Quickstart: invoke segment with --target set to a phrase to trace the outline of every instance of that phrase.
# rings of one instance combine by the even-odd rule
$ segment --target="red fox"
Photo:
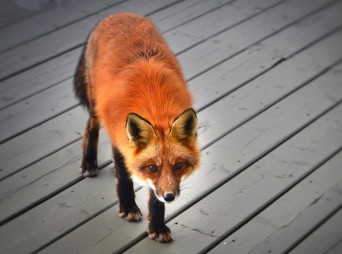
[[[197,119],[196,114],[192,107],[192,98],[182,74],[178,61],[167,45],[159,31],[149,19],[135,14],[122,13],[110,16],[101,21],[90,35],[85,46],[76,70],[74,81],[75,92],[82,105],[86,107],[89,113],[89,117],[86,127],[83,143],[83,157],[81,165],[81,172],[86,176],[96,176],[98,172],[97,159],[97,146],[100,126],[102,123],[109,135],[112,143],[117,190],[119,201],[119,216],[129,221],[140,221],[142,217],[141,211],[136,204],[132,178],[136,178],[147,184],[150,188],[148,226],[149,237],[160,242],[169,242],[173,240],[170,230],[165,224],[164,216],[165,208],[164,203],[173,202],[180,193],[180,184],[185,177],[189,175],[199,166],[200,154],[197,139]]]

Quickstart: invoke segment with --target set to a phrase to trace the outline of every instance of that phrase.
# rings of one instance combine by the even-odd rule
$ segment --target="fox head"
[[[157,198],[163,202],[172,202],[180,193],[180,184],[183,179],[194,171],[199,166],[199,151],[197,141],[197,118],[194,109],[188,109],[174,119],[172,124],[167,131],[152,126],[150,122],[137,114],[131,113],[128,115],[126,123],[126,130],[128,137],[131,157],[126,158],[127,167],[133,178],[137,178],[148,184],[154,191]]]

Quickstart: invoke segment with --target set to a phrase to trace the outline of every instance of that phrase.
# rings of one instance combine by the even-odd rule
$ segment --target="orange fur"
[[[95,112],[101,122],[107,130],[114,146],[120,150],[127,164],[128,170],[131,174],[145,180],[149,179],[162,189],[167,189],[170,182],[175,186],[179,186],[182,176],[190,174],[199,164],[199,151],[196,139],[188,144],[183,144],[169,137],[171,125],[178,116],[187,109],[192,108],[192,98],[182,75],[178,62],[157,29],[149,19],[133,14],[123,13],[110,16],[99,23],[89,38],[85,53],[86,78],[88,86],[87,91],[88,98],[95,102]],[[134,112],[149,121],[153,127],[155,132],[154,138],[146,148],[140,151],[132,148],[128,140],[125,127],[128,114]],[[137,170],[153,162],[160,167],[161,172],[158,179],[148,172]],[[187,169],[179,173],[172,173],[172,166],[178,161],[185,161]],[[157,183],[161,178],[164,182]],[[170,175],[174,176],[171,180]]]

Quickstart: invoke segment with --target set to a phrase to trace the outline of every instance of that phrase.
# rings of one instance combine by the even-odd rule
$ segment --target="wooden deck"
[[[1,27],[0,39],[0,253],[231,253],[235,254],[252,253],[342,253],[342,14],[342,0],[336,0],[87,0],[81,1],[66,1],[67,6],[51,7]],[[181,198],[166,207],[167,221],[175,240],[169,244],[159,244],[148,239],[146,232],[146,189],[136,184],[136,200],[145,215],[141,223],[129,223],[119,218],[110,144],[107,135],[102,132],[99,148],[100,175],[96,178],[83,178],[79,172],[82,136],[87,115],[75,99],[72,89],[72,77],[83,44],[90,31],[98,21],[109,14],[122,11],[139,13],[150,17],[163,33],[171,48],[176,53],[194,97],[199,120],[199,137],[202,149],[202,167],[185,182]]]

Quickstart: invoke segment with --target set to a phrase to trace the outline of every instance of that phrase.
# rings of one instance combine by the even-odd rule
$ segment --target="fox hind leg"
[[[113,146],[113,155],[115,164],[114,166],[116,179],[117,181],[116,185],[117,193],[119,200],[119,216],[124,219],[131,222],[141,221],[142,217],[142,214],[139,208],[136,204],[135,199],[135,194],[134,189],[133,182],[128,173],[126,168],[124,159],[121,153]]]
[[[88,120],[87,123],[83,140],[83,157],[81,165],[81,173],[85,176],[91,176],[89,177],[97,176],[98,172],[97,155],[98,142],[100,125],[98,118],[91,112]]]
[[[87,122],[83,140],[83,156],[81,166],[81,171],[84,176],[96,176],[98,172],[97,157],[97,150],[99,133],[100,125],[99,120],[96,116],[94,112],[95,102],[92,95],[91,86],[90,80],[87,74],[86,61],[85,53],[86,51],[86,46],[82,52],[81,56],[78,63],[74,77],[74,89],[75,95],[82,105],[88,110],[89,114],[89,118]]]

